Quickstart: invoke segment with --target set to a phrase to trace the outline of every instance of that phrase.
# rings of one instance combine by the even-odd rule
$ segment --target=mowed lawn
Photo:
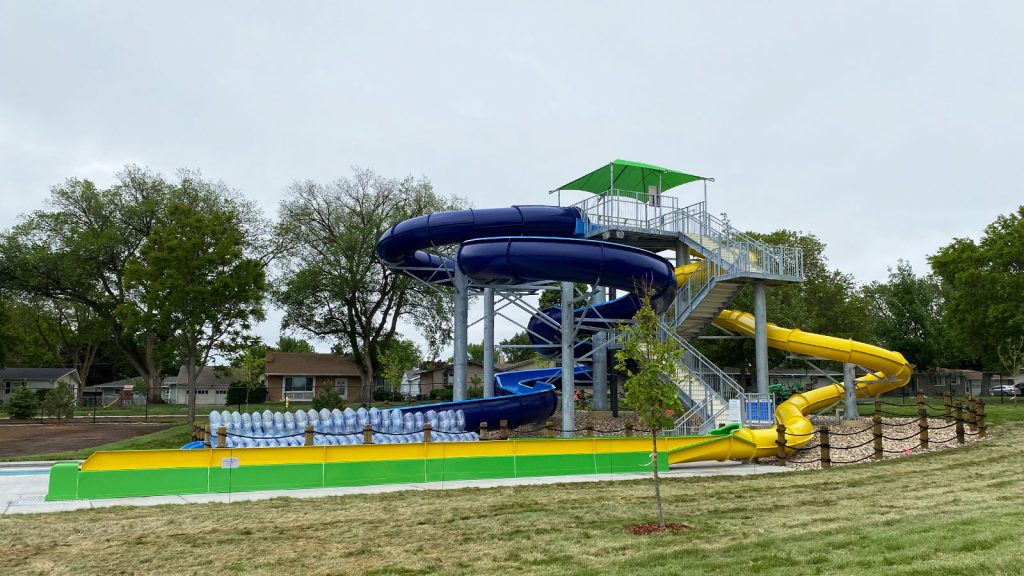
[[[670,479],[663,486],[668,520],[693,524],[693,531],[640,537],[626,534],[626,525],[654,520],[653,489],[649,481],[401,493],[222,504],[107,509],[0,518],[0,574],[252,573],[257,574],[675,574],[965,574],[1024,574],[1024,549],[1019,532],[1024,521],[1024,423],[1016,422],[993,428],[993,438],[966,448],[838,469],[738,478]]]

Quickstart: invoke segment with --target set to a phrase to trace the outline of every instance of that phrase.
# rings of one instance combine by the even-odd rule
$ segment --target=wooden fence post
[[[205,448],[211,448],[211,430],[210,425],[205,425],[203,428],[203,440]]]
[[[314,446],[314,426],[306,424],[305,430],[304,445],[306,446]]]
[[[880,402],[876,401],[874,404],[874,413],[872,417],[873,423],[874,449],[874,459],[877,461],[883,460],[884,456],[882,419],[881,414]]]
[[[958,445],[963,445],[965,441],[965,433],[963,415],[963,405],[962,401],[957,401],[955,410],[956,418],[956,424],[955,428],[957,441]]]
[[[830,469],[831,464],[830,453],[830,443],[829,430],[826,428],[820,428],[820,463],[822,469]]]
[[[973,431],[976,430],[977,417],[976,410],[976,404],[973,395],[968,395],[967,400],[968,413],[968,417],[967,421],[968,429]]]
[[[780,466],[787,466],[787,459],[786,446],[787,442],[785,437],[786,429],[785,425],[780,423],[776,425],[777,437],[776,441],[777,449],[777,458]]]
[[[369,424],[365,424],[363,428],[363,444],[373,444],[372,431],[372,426]]]
[[[945,422],[949,423],[953,422],[952,415],[952,397],[948,391],[943,393],[944,399],[944,410]]]
[[[217,448],[226,448],[227,431],[226,426],[222,425],[217,428]]]
[[[504,419],[499,421],[500,433],[500,439],[505,440],[509,439],[510,436],[508,424],[508,420]]]
[[[979,438],[987,438],[986,412],[985,403],[983,399],[978,399],[976,408],[977,424],[978,434]]]
[[[546,421],[545,432],[546,437],[554,437],[554,425],[553,420],[549,419]]]
[[[586,429],[586,437],[593,437],[594,435],[594,425],[592,424],[587,424]]]
[[[479,426],[479,430],[478,432],[480,440],[486,440],[488,435],[488,424],[486,421],[482,421]]]
[[[923,401],[919,406],[918,413],[918,422],[920,434],[920,443],[923,450],[929,450],[929,440],[928,419],[927,410],[923,403]]]
[[[429,422],[425,422],[423,425],[423,434],[424,442],[428,443],[432,442],[432,424]]]
[[[632,437],[634,433],[633,425],[631,424],[627,424],[625,428],[625,435],[628,437]]]

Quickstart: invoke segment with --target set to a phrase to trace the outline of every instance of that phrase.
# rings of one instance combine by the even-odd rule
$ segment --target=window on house
[[[287,376],[284,378],[285,392],[313,392],[313,378],[310,376]]]
[[[209,390],[207,389],[197,389],[196,392],[197,395],[207,395],[209,394]]]
[[[225,390],[219,389],[215,391],[216,395],[226,395],[227,391],[228,390]]]
[[[335,378],[335,385],[336,389],[340,396],[343,400],[347,400],[348,384],[348,378]]]

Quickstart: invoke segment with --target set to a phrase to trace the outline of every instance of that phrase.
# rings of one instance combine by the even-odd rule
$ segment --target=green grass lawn
[[[692,523],[693,531],[638,537],[626,533],[627,525],[654,520],[653,487],[646,481],[361,495],[304,500],[284,499],[226,504],[100,509],[54,514],[0,517],[0,574],[230,573],[519,575],[662,574],[829,574],[945,575],[1014,574],[1024,573],[1024,553],[1019,543],[1019,529],[1024,523],[1024,423],[1011,423],[993,429],[993,438],[959,449],[830,470],[735,478],[675,478],[662,483],[668,521]]]
[[[187,424],[179,424],[153,433],[105,444],[90,448],[69,452],[0,457],[0,461],[70,460],[83,460],[96,451],[117,450],[177,449],[191,440],[191,427]]]

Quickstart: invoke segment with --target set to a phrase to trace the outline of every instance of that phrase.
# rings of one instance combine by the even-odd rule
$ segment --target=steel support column
[[[605,332],[599,331],[594,335],[592,340],[594,349],[592,356],[592,387],[593,397],[592,410],[608,410],[608,359],[607,354],[608,350],[605,346],[607,336]],[[591,298],[591,305],[597,305],[606,301],[604,289],[598,287],[594,292]]]
[[[562,423],[563,437],[572,437],[575,426],[575,409],[574,398],[575,394],[574,373],[575,363],[573,345],[574,317],[573,313],[574,287],[573,282],[561,282],[561,336],[562,356],[561,360],[562,374],[561,395]]]
[[[766,287],[763,281],[758,281],[753,283],[755,328],[755,359],[756,391],[760,394],[768,394],[768,368],[766,304]]]
[[[857,403],[855,369],[855,364],[848,363],[844,363],[843,369],[844,379],[844,420],[854,420],[859,418]]]
[[[467,399],[468,335],[468,304],[469,296],[468,279],[456,265],[453,281],[455,301],[454,312],[454,375],[453,400],[458,401]]]
[[[494,288],[485,288],[483,292],[484,302],[483,322],[484,326],[483,377],[483,394],[485,398],[494,396],[494,368],[495,360],[494,337]]]

